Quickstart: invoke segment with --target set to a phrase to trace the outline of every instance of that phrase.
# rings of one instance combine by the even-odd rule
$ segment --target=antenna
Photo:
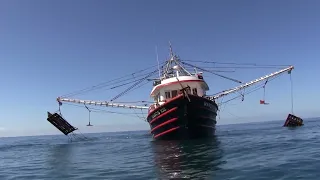
[[[155,47],[156,53],[156,57],[158,65],[159,76],[159,80],[161,78],[160,65],[158,56],[158,52],[157,45]]]
[[[174,56],[173,53],[171,42],[169,41],[170,52],[170,56],[173,57]]]

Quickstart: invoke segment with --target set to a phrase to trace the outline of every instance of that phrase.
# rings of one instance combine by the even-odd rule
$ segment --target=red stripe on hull
[[[177,108],[176,106],[175,108],[173,108],[167,111],[162,114],[161,113],[158,117],[154,118],[151,122],[150,120],[150,124],[151,124],[160,118],[178,109]]]
[[[158,108],[153,112],[148,114],[147,120],[148,120],[150,127],[150,132],[153,136],[154,139],[161,140],[186,139],[198,138],[205,137],[209,137],[215,134],[216,117],[218,108],[215,102],[207,100],[208,99],[199,96],[189,95],[191,102],[190,102],[182,96],[176,97],[165,103]]]
[[[163,126],[172,122],[176,121],[178,118],[173,118],[169,120],[153,128],[151,131],[152,132],[157,129]]]
[[[159,135],[154,136],[154,138],[157,138],[161,136],[171,132],[180,128],[181,127],[174,127],[176,128],[172,128],[168,130],[158,134]]]
[[[158,110],[162,107],[171,102],[182,97],[184,95],[182,94],[179,95],[175,97],[170,99],[160,106],[154,109],[155,110],[151,110],[148,112],[148,116],[153,112]]]

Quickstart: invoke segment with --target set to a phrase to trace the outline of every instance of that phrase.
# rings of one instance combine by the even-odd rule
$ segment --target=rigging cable
[[[212,70],[210,71],[217,72],[236,72],[236,70]],[[184,68],[189,71],[190,71],[190,72],[194,70],[194,68]],[[204,67],[199,67],[202,68]],[[206,68],[208,68],[207,66]]]
[[[149,77],[158,71],[158,69],[156,69],[156,70],[150,73],[150,74],[143,78],[142,79],[131,86],[124,91],[119,94],[110,100],[113,101],[123,95],[136,86],[141,83],[141,82]]]
[[[268,79],[267,79],[263,86],[264,91],[263,94],[263,104],[267,104],[265,101],[265,89],[267,82],[268,84]]]
[[[239,63],[223,62],[208,61],[192,60],[184,60],[182,61],[197,62],[203,63],[216,64],[224,64],[239,65],[244,65],[259,66],[271,66],[276,67],[291,66],[289,65],[272,65],[274,64],[266,65],[268,64],[262,65],[261,63],[261,65],[254,63]]]
[[[241,95],[239,95],[235,97],[230,99],[223,102],[221,102],[221,104],[225,104],[231,101],[239,98],[243,96]],[[249,94],[258,90],[264,87],[260,86],[262,85],[259,86],[255,89],[244,94]]]
[[[215,67],[211,66],[206,66],[206,68],[213,69],[217,68],[218,70],[218,68],[225,69],[229,69],[227,68],[232,69],[230,68],[237,69],[260,69],[264,68],[265,69],[269,68],[276,69],[282,69],[282,67],[266,66],[246,66],[248,67],[242,66],[213,66]]]
[[[58,111],[61,117],[62,117],[61,109],[62,103],[60,101],[58,105],[59,105],[59,107]]]
[[[107,113],[126,115],[133,115],[138,113],[123,112],[109,111],[104,109],[94,108],[90,108],[91,112],[102,113]],[[66,105],[74,106],[76,107],[83,108],[83,106],[75,104],[69,103],[63,103]],[[143,114],[147,114],[145,113],[140,113]]]
[[[143,80],[146,78],[139,78],[141,79],[136,79],[130,82],[125,83],[111,87],[110,89],[113,89],[123,86],[136,82],[141,81],[139,80]]]
[[[137,117],[142,120],[145,121],[146,121],[146,117],[140,117],[138,114],[140,113],[136,113],[135,109],[133,109],[134,112],[136,116]],[[140,111],[142,112],[142,110]],[[143,113],[141,113],[141,114],[142,114]]]
[[[147,101],[144,100],[140,101],[114,101],[114,103],[122,103],[120,104],[124,103],[128,103],[132,104],[137,103],[153,103],[153,101]]]
[[[209,96],[215,96],[226,91],[228,91],[233,89],[235,88],[231,88],[231,89],[224,90],[220,92],[214,93],[216,94],[208,95]],[[278,75],[271,77],[268,78],[269,80],[270,81],[277,78],[281,76],[283,74],[278,74]],[[246,86],[248,87],[243,87],[238,90],[238,91],[242,89],[244,89],[249,87],[251,86]],[[258,86],[257,84],[256,86]]]
[[[186,65],[189,66],[199,69],[203,71],[205,71],[213,74],[226,79],[239,83],[243,83],[241,81],[231,78],[221,75],[205,69],[198,67],[194,65],[188,64],[190,63],[182,62],[181,63]]]
[[[140,85],[132,89],[132,88],[130,92],[131,92],[149,83],[149,81],[145,82],[146,83],[140,84]],[[148,102],[148,101],[141,101],[142,104],[143,102]],[[129,91],[126,92],[123,95],[127,94]],[[125,103],[130,103],[130,102],[125,102]],[[120,102],[117,102],[117,103],[120,103]],[[150,101],[149,101],[150,102]],[[123,102],[124,103],[124,102]],[[146,106],[146,105],[145,106]]]
[[[255,89],[252,90],[243,94],[244,95],[249,94],[258,90],[262,88],[263,88],[263,87],[265,83],[264,84],[260,84],[255,86]],[[242,95],[239,95],[235,97],[227,100],[221,103],[222,104],[228,103],[229,102],[235,99],[242,97]],[[268,79],[268,83],[269,82],[281,76],[283,74],[279,74],[281,75],[278,75]]]
[[[294,116],[293,107],[294,103],[293,102],[293,83],[292,78],[291,71],[289,71],[290,76],[291,90],[291,111]]]
[[[87,126],[93,126],[91,124],[90,117],[91,111],[84,103],[85,108],[88,110],[89,114],[89,122]]]
[[[144,120],[145,122],[145,118],[141,117],[136,113],[135,109],[133,109],[133,110],[138,118]],[[158,66],[159,74],[159,79],[160,77],[160,70]],[[135,79],[134,74],[132,74],[132,75]],[[142,108],[141,111],[142,113]]]
[[[60,96],[63,97],[69,97],[86,92],[87,92],[95,88],[99,88],[104,87],[108,85],[110,85],[111,82],[115,82],[115,80],[117,84],[119,81],[117,80],[120,80],[124,78],[132,75],[133,74],[138,74],[144,71],[148,70],[153,67],[157,66],[159,65],[154,65],[149,67],[148,67],[137,71],[132,73],[128,74],[125,75],[111,80],[97,84],[97,85],[92,86],[76,91]],[[130,79],[128,79],[120,81],[121,82],[132,79],[131,77]],[[137,76],[142,76],[141,74]],[[161,64],[165,63],[163,62],[164,63],[159,63]],[[148,74],[150,73],[145,73]],[[145,75],[144,73],[143,75]]]
[[[115,80],[111,80],[104,83],[98,84],[100,85],[92,86],[91,87],[75,92],[77,93],[72,93],[67,95],[61,96],[64,97],[68,96],[69,97],[77,95],[86,93],[87,92],[95,90],[104,88],[109,86],[113,85],[117,85],[115,86],[108,89],[113,89],[119,87],[132,83],[137,81],[139,80],[128,82],[129,83],[125,83],[118,85],[115,84],[118,84],[122,82],[131,81],[129,80],[135,79],[131,77],[131,78],[124,79],[119,81],[115,81],[117,82],[107,84],[107,82],[111,82]],[[137,75],[137,77],[144,76],[150,73],[150,72],[146,73]],[[119,79],[121,79],[120,77]]]

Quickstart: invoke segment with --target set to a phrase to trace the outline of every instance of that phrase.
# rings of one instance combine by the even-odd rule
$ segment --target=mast
[[[170,41],[169,41],[170,55],[170,57],[173,57],[174,56],[172,48],[172,45]]]
[[[179,56],[175,55],[173,51],[171,42],[169,41],[169,52],[170,57],[169,58],[166,62],[162,75],[162,80],[169,78],[175,77],[175,73],[174,70],[178,71],[180,76],[191,76],[192,74],[183,67],[181,62]]]

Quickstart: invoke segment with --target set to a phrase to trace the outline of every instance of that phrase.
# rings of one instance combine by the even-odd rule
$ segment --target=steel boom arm
[[[292,66],[290,66],[286,68],[272,73],[268,75],[264,76],[254,80],[241,85],[231,89],[227,90],[224,91],[216,95],[212,96],[207,96],[208,99],[213,100],[220,98],[224,96],[235,92],[248,87],[262,81],[267,79],[281,74],[285,72],[289,72],[289,73],[295,68]]]
[[[89,105],[96,105],[100,106],[115,107],[123,108],[136,109],[147,109],[150,107],[144,106],[139,106],[123,104],[112,103],[105,101],[100,101],[84,100],[74,99],[64,98],[58,97],[57,100],[59,103],[66,102],[82,104]]]

